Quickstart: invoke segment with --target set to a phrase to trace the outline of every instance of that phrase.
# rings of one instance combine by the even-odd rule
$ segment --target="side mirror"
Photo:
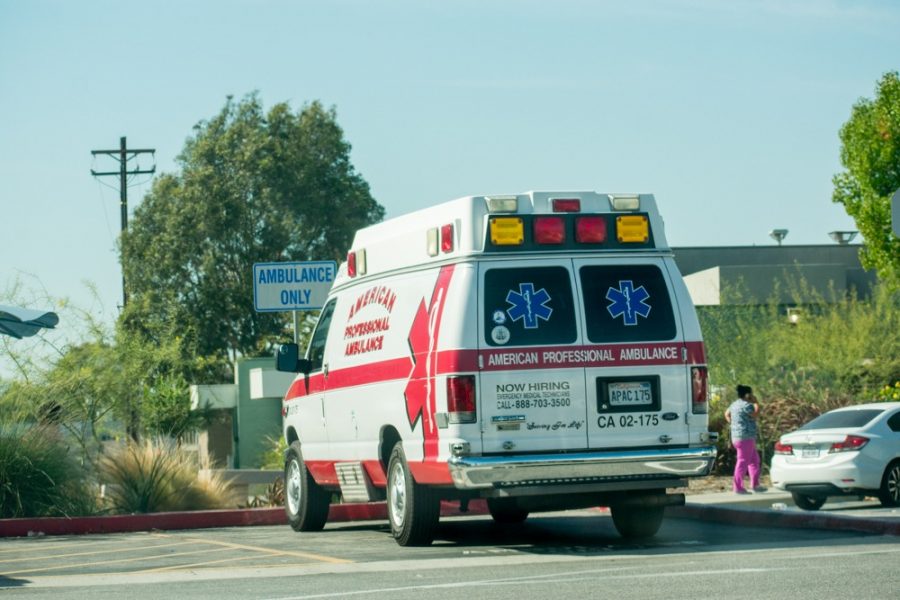
[[[279,371],[296,373],[301,372],[308,375],[311,368],[311,362],[307,359],[299,359],[299,348],[297,344],[293,343],[287,343],[279,346],[275,353],[276,361],[276,369]]]

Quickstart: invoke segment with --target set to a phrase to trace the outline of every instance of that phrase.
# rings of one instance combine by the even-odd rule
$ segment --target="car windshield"
[[[834,411],[823,414],[813,420],[800,428],[800,430],[832,429],[833,428],[855,428],[864,426],[884,411],[881,409],[861,409],[857,410]]]

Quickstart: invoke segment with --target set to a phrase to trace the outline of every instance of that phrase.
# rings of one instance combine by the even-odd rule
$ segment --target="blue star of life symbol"
[[[624,325],[629,326],[638,325],[638,315],[647,318],[651,310],[651,306],[645,302],[649,298],[649,294],[642,285],[635,290],[632,280],[620,280],[618,289],[611,287],[607,290],[606,299],[611,302],[606,308],[613,319],[623,317]]]
[[[524,328],[529,329],[534,329],[538,327],[538,319],[548,321],[553,309],[546,305],[551,299],[549,293],[543,288],[535,292],[533,283],[519,283],[519,293],[510,289],[505,300],[512,306],[506,311],[513,322],[522,319]]]

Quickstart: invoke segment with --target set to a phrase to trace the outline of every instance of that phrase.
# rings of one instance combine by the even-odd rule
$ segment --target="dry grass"
[[[229,508],[237,506],[236,498],[228,483],[218,473],[202,480],[198,478],[198,466],[188,453],[169,442],[156,440],[138,444],[131,443],[121,446],[104,456],[100,463],[101,480],[107,484],[107,500],[114,511],[125,514]]]

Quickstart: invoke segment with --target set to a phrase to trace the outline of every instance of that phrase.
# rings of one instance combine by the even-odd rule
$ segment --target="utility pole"
[[[94,157],[98,155],[107,155],[119,161],[119,171],[99,172],[91,169],[92,176],[98,177],[119,175],[120,179],[121,232],[124,233],[127,229],[128,212],[127,207],[127,192],[128,184],[127,179],[129,175],[153,174],[155,170],[155,165],[149,169],[142,170],[137,164],[134,169],[129,170],[128,162],[142,154],[150,154],[155,157],[155,149],[127,149],[126,137],[122,136],[120,140],[120,146],[118,150],[92,150],[91,152]],[[129,414],[128,422],[126,426],[127,435],[135,442],[139,442],[140,414],[129,397],[127,410]],[[122,265],[122,280],[123,310],[127,302],[127,294],[125,284],[124,265]]]
[[[127,229],[128,212],[127,207],[127,177],[130,175],[151,174],[155,173],[155,165],[148,170],[141,170],[139,166],[132,170],[128,171],[128,162],[141,154],[150,154],[155,157],[155,149],[127,149],[126,137],[120,137],[120,148],[116,150],[91,150],[92,156],[107,155],[119,161],[119,171],[100,172],[90,169],[94,177],[119,175],[120,179],[121,232],[124,233]],[[122,279],[123,309],[127,302],[127,294],[125,286],[124,266],[123,265]]]

